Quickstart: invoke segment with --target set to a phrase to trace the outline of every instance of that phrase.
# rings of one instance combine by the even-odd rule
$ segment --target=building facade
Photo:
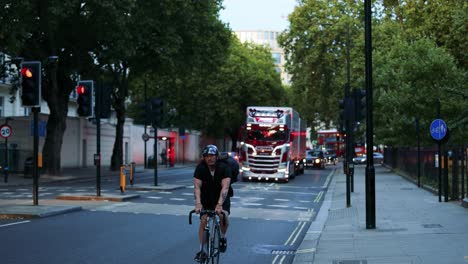
[[[248,42],[269,47],[271,50],[273,58],[275,62],[275,68],[278,73],[280,73],[281,79],[283,84],[288,85],[290,84],[290,75],[286,71],[284,66],[285,62],[284,50],[279,46],[278,41],[279,31],[257,30],[243,30],[239,31],[234,32],[242,43]]]

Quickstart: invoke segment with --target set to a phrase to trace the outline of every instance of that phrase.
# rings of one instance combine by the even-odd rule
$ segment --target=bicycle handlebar
[[[210,217],[215,215],[216,214],[215,210],[201,210],[200,213],[200,217],[206,214],[206,215],[210,216]],[[192,222],[192,214],[197,212],[195,210],[191,210],[189,214],[189,223],[191,226]],[[223,225],[227,224],[226,223],[225,221],[226,221],[225,217],[223,217]],[[220,213],[224,216],[225,216],[225,213],[223,212]]]

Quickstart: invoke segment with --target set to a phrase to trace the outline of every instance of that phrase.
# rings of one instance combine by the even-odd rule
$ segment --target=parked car
[[[367,158],[367,157],[364,153],[363,155],[353,158],[353,163],[356,164],[366,164]],[[373,155],[374,163],[384,164],[383,163],[384,158],[383,154],[376,152],[374,152]]]
[[[333,150],[326,150],[324,154],[326,159],[327,159],[327,163],[335,165],[337,161],[337,159],[336,152]]]
[[[320,150],[310,150],[306,151],[306,159],[305,166],[310,168],[311,167],[315,167],[320,169],[324,169],[326,165],[327,161],[325,157],[324,151]]]

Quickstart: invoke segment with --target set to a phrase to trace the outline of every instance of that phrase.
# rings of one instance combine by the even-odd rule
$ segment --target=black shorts
[[[225,200],[222,207],[223,207],[223,210],[228,212],[229,216],[230,214],[230,209],[231,205],[230,201],[230,197],[228,195]],[[215,210],[215,208],[211,206],[205,206],[203,203],[203,208],[207,210]]]

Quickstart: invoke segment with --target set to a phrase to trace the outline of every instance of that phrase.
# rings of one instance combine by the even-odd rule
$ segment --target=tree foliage
[[[466,61],[467,45],[466,23],[467,2],[462,0],[406,1],[382,1],[374,2],[373,25],[373,93],[374,128],[376,143],[381,144],[404,145],[414,144],[415,134],[414,124],[415,118],[419,118],[425,144],[431,144],[428,129],[431,120],[437,117],[436,101],[441,103],[441,116],[446,120],[451,131],[451,140],[454,144],[466,141],[467,135],[466,130],[468,105],[466,80],[467,76]],[[329,120],[337,121],[338,100],[343,97],[343,88],[346,82],[346,51],[347,45],[345,29],[349,24],[351,88],[364,88],[365,79],[364,58],[364,1],[302,0],[289,17],[292,26],[282,34],[281,43],[289,59],[287,66],[293,76],[293,85],[294,103],[310,118],[330,125]]]

